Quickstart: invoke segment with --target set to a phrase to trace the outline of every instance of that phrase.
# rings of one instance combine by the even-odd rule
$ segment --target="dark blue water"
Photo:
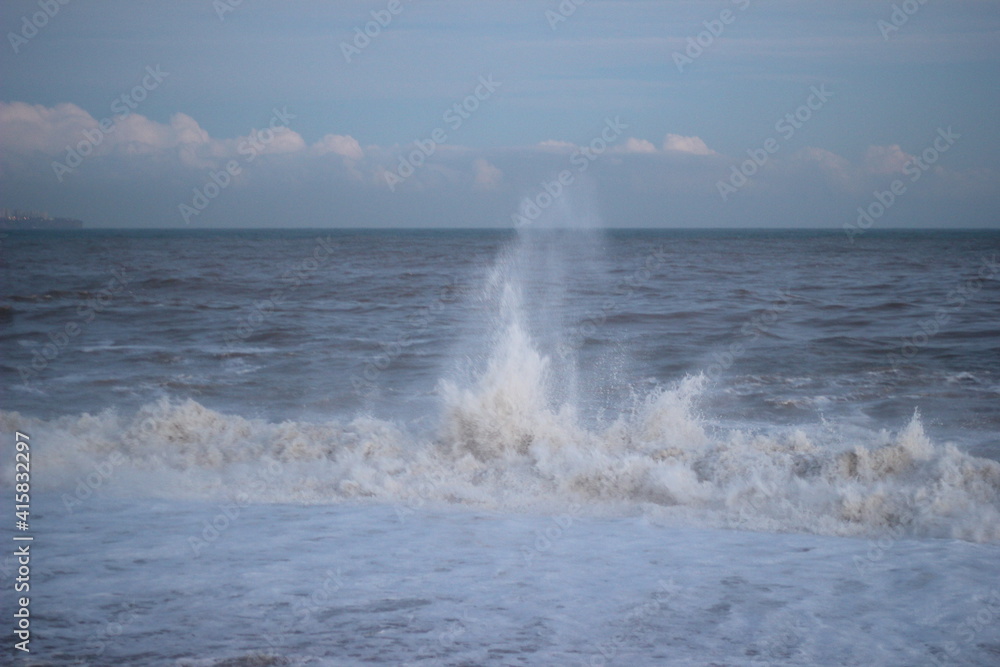
[[[487,287],[499,264],[521,284],[525,326],[589,418],[612,416],[629,394],[703,372],[710,382],[698,410],[714,424],[751,428],[838,420],[871,428],[898,428],[919,408],[928,432],[982,455],[1000,459],[1000,292],[997,280],[1000,232],[871,232],[850,242],[842,233],[790,231],[584,231],[344,231],[151,231],[9,232],[2,240],[3,306],[0,334],[3,409],[45,418],[111,409],[128,412],[166,395],[248,418],[319,420],[369,413],[385,419],[431,425],[438,418],[438,380],[460,377],[484,366],[495,337],[497,306]]]

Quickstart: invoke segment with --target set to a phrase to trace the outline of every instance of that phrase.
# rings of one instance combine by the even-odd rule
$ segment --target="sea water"
[[[834,232],[608,230],[565,210],[556,223],[511,231],[94,231],[10,234],[2,240],[5,318],[1,323],[4,455],[12,463],[15,430],[30,435],[32,450],[32,664],[360,664],[885,664],[996,664],[1000,657],[1000,291],[997,284],[1000,235],[994,232],[872,232],[852,240]],[[7,555],[0,565],[10,581],[17,564]],[[13,492],[13,462],[3,486]]]

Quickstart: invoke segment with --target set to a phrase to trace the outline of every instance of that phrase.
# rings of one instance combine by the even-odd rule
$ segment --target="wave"
[[[0,428],[29,433],[38,453],[33,462],[39,488],[60,492],[67,510],[96,492],[248,503],[333,503],[366,499],[410,509],[429,503],[467,505],[498,510],[643,515],[658,521],[684,520],[717,527],[846,535],[892,534],[983,541],[1000,540],[1000,463],[966,454],[950,443],[933,443],[925,434],[919,414],[893,432],[825,422],[814,428],[735,428],[716,425],[699,408],[709,383],[704,375],[688,376],[672,384],[646,389],[637,383],[625,398],[600,386],[584,387],[569,333],[554,322],[552,305],[565,296],[560,289],[574,274],[589,275],[585,261],[557,255],[565,238],[543,239],[548,247],[515,246],[502,253],[480,296],[495,318],[484,341],[481,331],[471,345],[486,345],[482,355],[468,354],[470,346],[456,348],[472,365],[439,382],[440,410],[416,422],[434,424],[423,429],[366,414],[325,422],[288,421],[277,423],[215,411],[191,399],[159,400],[127,415],[115,410],[43,420],[0,410]],[[597,412],[594,397],[609,397]],[[524,295],[534,295],[534,310]]]
[[[845,429],[755,431],[713,428],[695,409],[707,381],[700,375],[634,398],[629,409],[599,426],[585,425],[572,406],[546,407],[547,359],[532,348],[523,331],[512,331],[505,354],[495,359],[473,388],[442,382],[443,414],[435,430],[418,435],[391,421],[361,415],[348,421],[275,423],[216,412],[192,400],[152,402],[128,417],[111,410],[44,421],[0,411],[0,427],[29,433],[34,442],[48,443],[33,461],[40,485],[61,493],[68,510],[102,486],[105,492],[252,503],[333,503],[364,498],[411,508],[429,503],[448,503],[500,510],[645,515],[653,519],[680,519],[718,527],[868,536],[879,532],[980,541],[1000,540],[1000,463],[965,454],[952,445],[931,443],[917,414],[898,433],[844,433]]]

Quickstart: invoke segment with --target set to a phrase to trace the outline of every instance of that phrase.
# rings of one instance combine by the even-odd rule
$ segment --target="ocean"
[[[0,240],[3,281],[0,309],[3,489],[13,497],[16,433],[27,435],[31,456],[30,530],[5,521],[3,539],[31,534],[30,654],[5,646],[15,664],[250,666],[255,665],[998,665],[1000,653],[1000,232],[869,230],[850,239],[840,231],[748,230],[610,230],[579,223],[514,230],[93,230],[7,233]],[[11,548],[0,559],[5,581],[13,582],[19,566]],[[14,631],[15,596],[4,594],[3,613]]]

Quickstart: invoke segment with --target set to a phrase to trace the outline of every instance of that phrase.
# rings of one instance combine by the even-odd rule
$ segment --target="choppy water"
[[[46,432],[53,446],[39,465],[51,467],[54,480],[117,451],[130,471],[120,481],[155,495],[213,497],[264,473],[259,500],[323,503],[362,497],[395,502],[420,495],[447,502],[516,509],[583,503],[605,511],[693,514],[714,525],[858,535],[896,524],[915,535],[1000,538],[1000,341],[997,232],[874,232],[853,242],[836,233],[603,231],[565,228],[512,231],[310,232],[299,231],[19,233],[3,239],[5,300],[12,308],[2,330],[5,426]]]
[[[33,592],[38,663],[215,665],[472,664],[996,664],[1000,591],[994,586],[1000,526],[1000,293],[997,268],[1000,234],[989,232],[873,232],[850,241],[837,232],[603,231],[566,225],[515,232],[427,231],[307,232],[303,231],[10,233],[2,241],[2,452],[11,461],[15,429],[31,435],[35,544]]]

